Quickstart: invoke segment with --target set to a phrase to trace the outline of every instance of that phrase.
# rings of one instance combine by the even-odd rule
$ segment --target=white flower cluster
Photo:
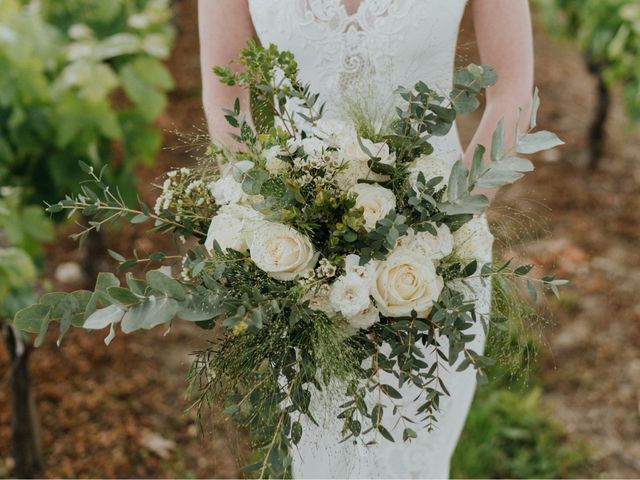
[[[292,177],[297,184],[302,187],[310,185],[326,189],[334,189],[336,177],[343,163],[337,150],[317,137],[312,136],[302,139],[293,138],[288,141],[287,147],[290,152],[296,152],[301,148],[305,156],[298,156],[294,159],[292,167],[293,173]],[[273,152],[269,151],[267,158],[267,168],[270,172],[275,171],[281,172],[290,166],[277,158],[273,159]],[[275,155],[282,155],[281,151],[277,150]],[[287,167],[282,167],[283,162]]]
[[[184,167],[169,172],[162,186],[161,192],[156,201],[154,207],[154,211],[157,215],[161,215],[165,211],[170,211],[176,215],[176,220],[180,221],[182,217],[192,215],[196,210],[200,213],[213,209],[215,204],[215,200],[211,193],[208,185],[200,179],[194,179],[192,173],[191,169]]]

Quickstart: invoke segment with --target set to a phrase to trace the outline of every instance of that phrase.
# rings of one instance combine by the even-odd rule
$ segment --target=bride
[[[337,118],[361,110],[369,118],[377,118],[383,126],[385,113],[394,111],[386,95],[399,85],[411,86],[420,79],[436,90],[450,91],[459,25],[467,0],[199,0],[199,7],[204,105],[212,138],[222,139],[229,127],[220,112],[238,98],[248,107],[246,92],[221,85],[211,72],[214,65],[227,65],[246,44],[248,38],[255,36],[265,45],[273,43],[283,50],[290,50],[298,61],[301,77],[326,104],[324,117]],[[450,460],[464,423],[475,389],[475,377],[471,368],[457,373],[455,364],[443,377],[450,394],[441,404],[438,423],[433,431],[421,431],[411,443],[381,441],[372,445],[340,443],[339,423],[334,419],[337,400],[318,398],[326,418],[319,418],[319,426],[306,425],[303,438],[293,455],[292,471],[295,478],[448,478]],[[463,151],[455,128],[447,136],[432,138],[436,155],[454,162],[462,155],[469,163],[476,144],[489,145],[492,133],[501,118],[508,125],[516,125],[518,108],[524,110],[520,118],[528,119],[532,91],[533,59],[530,16],[527,0],[470,0],[482,63],[496,67],[500,81],[488,90],[485,112],[470,145]],[[489,313],[490,289],[478,284],[474,289],[478,312]],[[475,330],[475,351],[481,351],[485,338],[479,324]],[[390,415],[386,426],[393,432],[398,422]],[[411,389],[402,392],[409,407],[413,397]]]

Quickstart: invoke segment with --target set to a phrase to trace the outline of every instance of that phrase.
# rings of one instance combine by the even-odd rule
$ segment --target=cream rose
[[[345,272],[348,274],[352,273],[358,275],[370,285],[373,281],[377,264],[380,263],[376,260],[371,260],[364,265],[360,265],[360,256],[353,254],[345,256]]]
[[[330,297],[331,303],[335,310],[340,312],[348,319],[363,312],[368,309],[371,303],[370,298],[370,289],[367,281],[355,273],[349,273],[335,280],[331,288]]]
[[[489,229],[488,223],[485,216],[480,216],[473,219],[465,224],[453,234],[454,242],[454,249],[457,255],[462,259],[469,262],[476,260],[481,263],[488,263],[492,262],[492,248],[494,239]]]
[[[264,222],[256,229],[250,249],[250,255],[255,264],[273,278],[285,281],[292,280],[313,266],[316,260],[312,244],[309,239],[292,228],[285,225],[272,222]]]
[[[230,174],[217,180],[210,185],[210,191],[214,198],[217,205],[225,205],[233,203],[239,203],[245,200],[247,196],[242,189],[242,185],[234,179]]]
[[[216,240],[223,250],[230,248],[242,252],[247,251],[252,241],[254,232],[259,225],[263,218],[262,214],[250,207],[233,204],[220,207],[218,214],[213,218],[209,228],[205,244],[208,251],[212,251],[214,242]]]
[[[424,256],[425,257],[435,261],[440,260],[452,253],[454,241],[453,236],[446,224],[439,227],[434,227],[438,233],[435,236],[429,232],[416,232],[411,228],[406,235],[398,239],[398,246],[403,246]]]
[[[442,290],[444,285],[443,279],[437,275],[432,261],[426,259],[421,255],[406,248],[400,247],[393,251],[386,260],[378,265],[375,275],[375,281],[371,292],[378,308],[383,315],[390,317],[398,317],[409,316],[412,310],[415,310],[420,318],[426,318]]]
[[[362,312],[358,314],[351,317],[347,318],[347,333],[354,334],[361,329],[365,329],[365,330],[369,328],[379,321],[379,310],[372,306],[369,307],[369,308]]]
[[[247,250],[247,244],[243,237],[243,221],[231,215],[222,213],[215,216],[212,219],[204,245],[209,252],[213,251],[215,240],[222,250],[231,249],[243,252]]]
[[[390,190],[380,186],[376,185],[361,183],[353,186],[349,191],[357,195],[355,208],[363,208],[364,212],[365,228],[369,231],[374,229],[378,220],[382,219],[390,212],[396,208],[396,199],[394,193]]]

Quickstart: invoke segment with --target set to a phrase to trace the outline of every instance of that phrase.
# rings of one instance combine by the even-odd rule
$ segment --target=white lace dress
[[[280,48],[294,53],[299,64],[301,76],[326,103],[325,117],[342,117],[357,105],[366,115],[377,116],[382,122],[388,113],[393,114],[391,92],[399,85],[410,87],[419,80],[446,93],[451,87],[457,36],[466,0],[362,0],[356,12],[348,12],[341,0],[249,0],[252,18],[258,37],[265,46],[273,42]],[[341,422],[336,419],[339,399],[317,394],[312,401],[320,427],[307,423],[298,449],[293,452],[293,473],[295,478],[448,478],[450,460],[466,418],[476,385],[474,372],[470,369],[457,373],[454,365],[441,374],[451,395],[443,399],[436,429],[431,432],[417,428],[418,438],[408,443],[401,442],[403,427],[392,414],[392,406],[386,408],[383,423],[395,435],[396,443],[380,438],[375,445],[339,443]],[[435,154],[454,162],[462,152],[457,132],[454,128],[447,136],[434,139]],[[477,311],[489,313],[490,289],[476,284],[472,293],[478,300]],[[417,390],[405,386],[401,391],[404,397],[405,413],[410,415],[418,404],[414,400]],[[477,335],[472,349],[482,351],[485,336],[478,324],[472,331]],[[486,252],[488,262],[492,252]]]

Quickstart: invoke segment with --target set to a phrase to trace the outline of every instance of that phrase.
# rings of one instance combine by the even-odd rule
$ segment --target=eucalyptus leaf
[[[523,134],[519,134],[516,144],[516,151],[521,154],[532,154],[559,146],[564,144],[564,142],[558,138],[557,134],[547,131],[539,131],[539,132]]]
[[[116,323],[120,321],[125,313],[124,309],[117,305],[114,304],[107,307],[103,308],[97,310],[86,319],[82,328],[99,330],[104,328],[113,323]]]

